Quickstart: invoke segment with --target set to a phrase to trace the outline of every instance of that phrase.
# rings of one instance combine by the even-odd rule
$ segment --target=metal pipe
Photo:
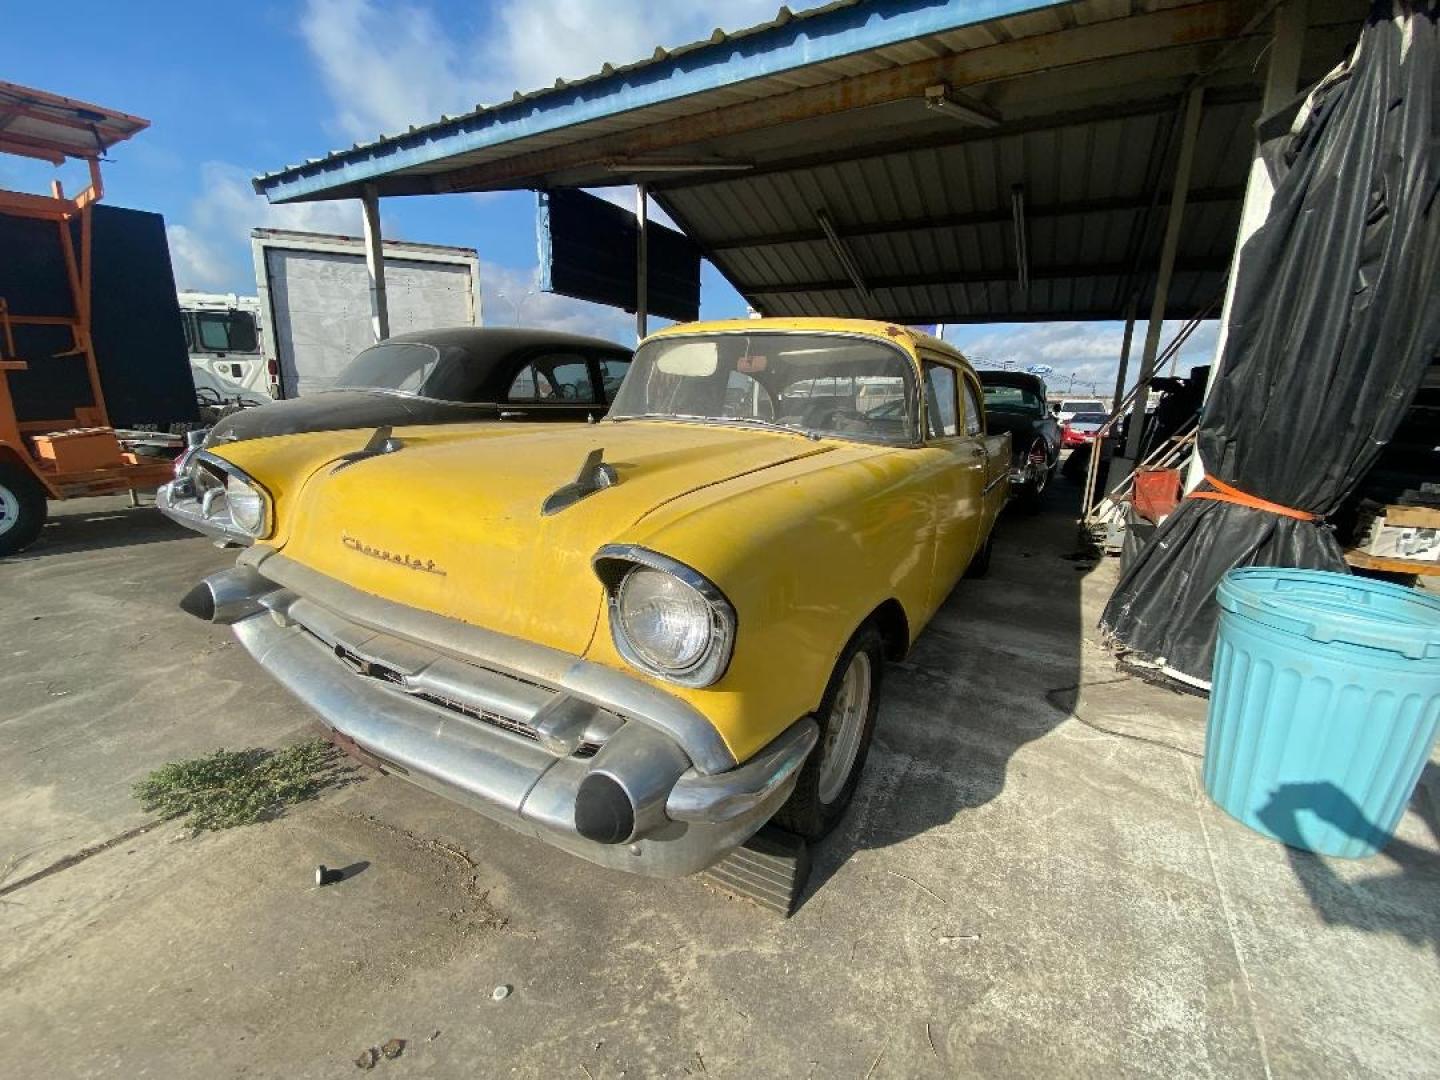
[[[381,224],[377,188],[371,183],[362,188],[362,202],[366,263],[370,297],[372,334],[376,342],[386,339],[390,334]]]
[[[1139,377],[1132,409],[1125,456],[1132,463],[1139,457],[1146,403],[1163,325],[1165,309],[1179,243],[1197,136],[1201,120],[1205,87],[1197,86],[1187,94],[1181,136],[1169,209]]]

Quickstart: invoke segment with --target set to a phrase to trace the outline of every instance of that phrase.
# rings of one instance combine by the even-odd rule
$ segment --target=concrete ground
[[[201,625],[174,607],[185,588],[232,557],[120,499],[65,503],[32,551],[0,563],[0,982],[0,1073],[16,1076],[349,1076],[365,1048],[404,1038],[403,1056],[377,1064],[377,1075],[601,1077],[1054,1075],[1081,1076],[1435,1076],[1440,1065],[1440,771],[1431,765],[1392,848],[1373,860],[1344,862],[1294,853],[1244,829],[1206,801],[1199,778],[1204,703],[1124,678],[1096,643],[1094,625],[1117,568],[1074,561],[1064,483],[1045,513],[1006,520],[989,579],[961,584],[905,663],[890,667],[876,742],[855,804],[839,831],[818,848],[810,893],[788,922],[694,881],[658,882],[601,870],[517,836],[390,777],[366,777],[269,823],[191,838],[173,823],[152,826],[129,787],[157,765],[227,747],[276,746],[312,733],[313,721],[255,667],[225,631]],[[315,864],[349,868],[346,881],[315,889]]]

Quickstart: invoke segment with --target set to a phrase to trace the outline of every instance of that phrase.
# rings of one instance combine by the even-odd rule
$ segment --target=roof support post
[[[388,308],[378,192],[374,184],[364,186],[362,197],[364,236],[370,299],[372,335],[376,343],[390,336]]]
[[[648,311],[648,239],[647,234],[648,212],[648,192],[646,184],[642,181],[636,184],[637,247],[636,252],[636,327],[637,341],[645,339],[647,333]]]
[[[1276,9],[1260,113],[1262,119],[1283,106],[1298,92],[1299,69],[1308,14],[1306,0],[1283,0]],[[1267,218],[1274,192],[1274,186],[1256,141],[1243,202],[1241,218],[1224,297],[1214,357],[1205,391],[1206,401],[1214,386],[1228,337],[1228,327],[1235,294],[1238,264],[1241,249]],[[1186,491],[1193,490],[1204,478],[1204,467],[1198,451],[1192,455],[1186,478]]]
[[[1151,311],[1131,415],[1124,462],[1118,476],[1112,466],[1111,485],[1126,476],[1139,457],[1148,392],[1161,336],[1167,300],[1178,248],[1196,141],[1202,113],[1204,86],[1199,84],[1190,90],[1185,101],[1180,143]]]
[[[1138,304],[1138,295],[1132,295],[1127,305],[1125,325],[1117,375],[1111,408],[1112,412],[1120,407],[1123,400]]]

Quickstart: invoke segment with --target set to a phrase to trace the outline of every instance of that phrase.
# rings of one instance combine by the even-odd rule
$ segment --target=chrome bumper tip
[[[703,871],[749,839],[782,806],[819,734],[814,719],[803,718],[746,763],[716,772],[701,772],[669,732],[633,710],[634,697],[578,697],[567,683],[550,689],[525,681],[509,687],[495,685],[517,677],[436,654],[430,660],[418,645],[347,621],[267,578],[244,562],[234,570],[210,577],[186,598],[197,614],[230,623],[241,643],[268,672],[320,716],[342,745],[355,746],[361,758],[513,829],[603,866],[654,877],[680,877]],[[582,743],[565,714],[598,713]],[[392,668],[403,652],[411,665]]]

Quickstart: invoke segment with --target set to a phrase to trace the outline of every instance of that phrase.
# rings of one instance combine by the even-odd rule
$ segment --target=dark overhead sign
[[[632,213],[603,199],[573,188],[539,193],[537,224],[541,290],[633,311],[637,305],[637,217]],[[698,247],[683,234],[652,222],[647,223],[647,308],[648,314],[680,322],[698,319],[700,292],[700,255]]]

